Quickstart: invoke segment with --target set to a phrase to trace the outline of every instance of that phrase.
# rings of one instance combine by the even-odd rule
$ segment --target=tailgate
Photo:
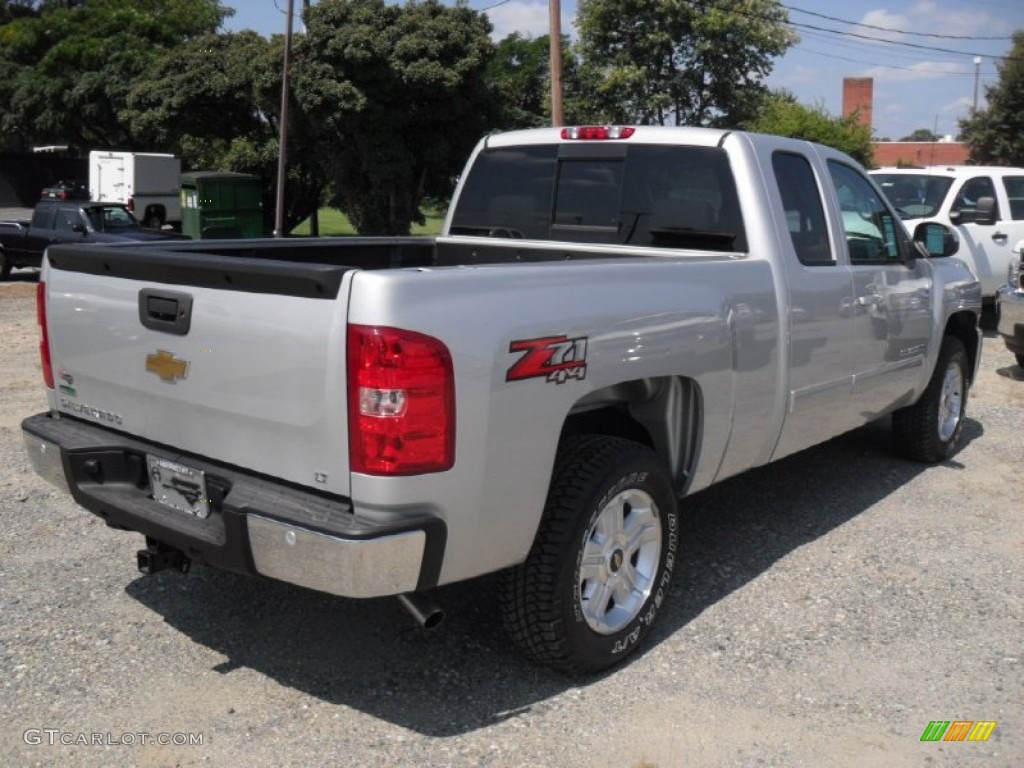
[[[85,247],[50,248],[49,264],[42,277],[47,283],[47,317],[58,410],[165,446],[328,492],[349,495],[348,450],[344,361],[347,267],[167,251]]]

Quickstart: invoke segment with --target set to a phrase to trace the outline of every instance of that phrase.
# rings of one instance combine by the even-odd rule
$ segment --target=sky
[[[843,0],[786,0],[790,23],[801,41],[778,60],[767,82],[770,88],[790,90],[806,106],[821,106],[836,117],[842,113],[842,82],[845,77],[873,77],[873,126],[876,138],[897,140],[922,127],[944,136],[958,133],[957,120],[971,114],[977,77],[978,108],[985,108],[984,89],[998,81],[997,62],[1011,51],[1010,34],[1024,28],[1024,0]],[[548,33],[548,0],[468,0],[469,7],[488,13],[496,41],[515,31],[536,37]],[[287,0],[229,0],[223,3],[237,12],[226,24],[228,30],[253,29],[265,35],[285,32]],[[573,34],[576,0],[561,0],[564,33]],[[295,0],[296,14],[303,3]]]

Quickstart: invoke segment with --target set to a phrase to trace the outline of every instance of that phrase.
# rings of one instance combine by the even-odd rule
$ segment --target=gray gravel
[[[968,445],[951,462],[928,468],[900,461],[890,454],[888,424],[879,423],[702,492],[685,502],[683,569],[644,653],[619,670],[589,679],[569,679],[525,663],[505,639],[486,579],[438,591],[450,619],[435,632],[422,632],[393,600],[347,601],[273,582],[249,579],[197,566],[190,575],[140,576],[133,562],[142,537],[109,529],[30,472],[17,427],[23,417],[44,410],[30,278],[20,273],[16,283],[0,287],[0,465],[0,607],[0,764],[57,766],[324,765],[379,766],[816,766],[1018,766],[1024,764],[1024,716],[1021,467],[1024,451],[1024,376],[997,338],[989,334],[967,426]],[[998,720],[986,743],[920,743],[930,720]],[[160,734],[201,734],[202,745],[152,744]]]

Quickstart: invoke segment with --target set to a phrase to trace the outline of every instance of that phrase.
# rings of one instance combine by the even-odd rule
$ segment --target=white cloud
[[[859,23],[867,26],[854,28],[857,34],[887,42],[895,42],[902,41],[906,36],[898,32],[891,32],[874,29],[869,27],[882,27],[894,30],[910,30],[912,26],[906,16],[891,13],[884,9],[876,9],[868,12],[861,18]]]
[[[977,8],[970,10],[956,10],[942,6],[934,0],[919,0],[908,11],[908,26],[898,27],[909,31],[964,35],[969,35],[984,31],[987,34],[1003,34],[990,31],[1001,28],[987,11]],[[933,44],[942,45],[943,41],[938,40]]]
[[[913,64],[908,67],[894,68],[883,66],[873,67],[863,72],[862,76],[875,78],[880,81],[892,83],[935,79],[945,77],[951,74],[962,74],[964,65],[954,62],[938,62],[924,61]]]
[[[516,0],[485,11],[494,28],[492,35],[493,40],[500,40],[514,32],[533,37],[549,34],[549,10],[547,0]],[[562,34],[573,33],[573,17],[567,13],[566,3],[562,3]]]
[[[941,107],[941,111],[945,113],[964,114],[969,112],[973,104],[972,98],[965,96],[946,104]],[[978,107],[983,109],[984,105],[980,103]]]

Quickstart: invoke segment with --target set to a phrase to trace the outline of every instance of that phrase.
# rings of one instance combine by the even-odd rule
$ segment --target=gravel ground
[[[32,276],[17,272],[15,282],[0,287],[0,464],[9,468],[0,480],[0,672],[0,764],[9,765],[88,766],[185,766],[198,765],[505,766],[665,768],[672,766],[1019,766],[1024,764],[1024,717],[1021,460],[1024,455],[1024,375],[995,335],[989,333],[966,427],[967,446],[951,462],[928,468],[899,461],[890,454],[887,423],[875,424],[773,465],[725,482],[685,501],[682,557],[673,591],[643,654],[608,675],[573,680],[532,666],[519,657],[504,637],[486,579],[438,591],[450,618],[433,633],[418,629],[394,600],[346,601],[279,583],[253,580],[197,566],[188,577],[169,572],[143,578],[133,564],[142,537],[109,529],[30,472],[19,434],[20,419],[45,408],[37,356]],[[920,743],[930,720],[995,720],[999,723],[986,743]],[[201,745],[153,744],[158,734],[197,735]]]

